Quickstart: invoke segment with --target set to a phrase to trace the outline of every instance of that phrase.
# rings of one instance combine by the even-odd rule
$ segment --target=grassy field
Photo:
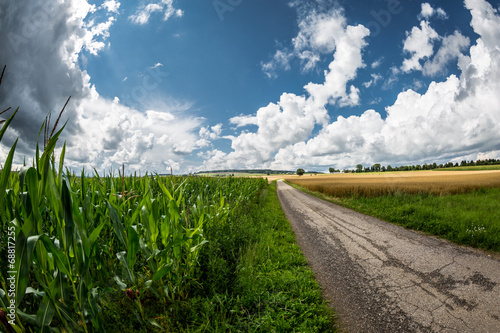
[[[493,251],[500,252],[500,172],[454,172],[446,173],[426,171],[424,172],[406,172],[389,175],[368,176],[364,175],[339,175],[335,177],[307,181],[294,179],[288,180],[291,184],[333,202],[366,214],[412,229],[426,232],[462,244]]]
[[[500,170],[500,165],[482,165],[478,166],[472,166],[456,167],[440,169],[435,169],[435,171],[479,171],[496,170]]]

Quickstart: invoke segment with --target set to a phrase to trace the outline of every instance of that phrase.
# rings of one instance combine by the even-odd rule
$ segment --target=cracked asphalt
[[[462,247],[406,229],[316,198],[295,189],[278,180],[278,193],[283,209],[295,232],[297,240],[323,290],[323,294],[336,311],[341,332],[486,332],[500,333],[500,258],[477,250]]]

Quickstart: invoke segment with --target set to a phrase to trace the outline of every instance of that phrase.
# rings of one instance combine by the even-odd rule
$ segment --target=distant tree
[[[377,163],[378,164],[374,164],[373,167],[373,171],[378,172],[380,172],[381,168],[381,165]]]
[[[387,167],[387,171],[393,171],[393,169],[391,165],[388,165]]]
[[[363,171],[363,166],[362,164],[358,164],[356,167],[356,172],[360,173],[361,172]]]
[[[305,172],[305,170],[301,168],[299,168],[298,170],[297,168],[296,174],[300,176],[302,176]]]
[[[330,167],[329,170],[330,173],[333,173],[337,171],[332,167]]]

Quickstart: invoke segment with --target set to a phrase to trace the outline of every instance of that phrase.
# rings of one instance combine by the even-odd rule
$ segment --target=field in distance
[[[409,194],[425,193],[439,195],[456,194],[469,192],[476,189],[485,188],[500,187],[500,170],[489,170],[487,171],[416,171],[373,173],[347,174],[320,175],[314,176],[280,176],[291,183],[302,186],[310,190],[320,192],[330,196],[339,197],[344,197],[361,196],[368,197],[386,195],[401,192]]]
[[[500,210],[498,210],[500,193],[500,169],[489,171],[425,171],[382,173],[340,174],[285,178],[288,182],[311,194],[365,214],[377,217],[410,229],[422,231],[444,238],[459,244],[500,252]]]
[[[496,170],[500,170],[500,164],[495,164],[497,165],[488,165],[468,166],[463,166],[448,168],[439,169],[435,169],[435,171],[479,171]]]

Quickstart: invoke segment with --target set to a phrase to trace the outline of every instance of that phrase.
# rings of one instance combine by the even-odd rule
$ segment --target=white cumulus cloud
[[[172,17],[183,17],[183,11],[179,9],[174,8],[173,0],[162,0],[159,2],[152,2],[145,4],[140,5],[137,10],[135,14],[128,17],[132,22],[136,24],[143,25],[149,22],[151,15],[157,12],[163,12],[163,20],[166,21]]]
[[[242,115],[231,118],[230,122],[238,127],[253,125],[258,127],[257,132],[242,131],[238,136],[228,137],[232,140],[231,153],[225,153],[218,150],[212,154],[207,155],[207,159],[204,163],[204,169],[210,169],[231,168],[235,166],[246,167],[258,167],[269,165],[273,160],[277,151],[284,148],[307,140],[313,132],[316,126],[325,126],[329,119],[326,105],[350,106],[359,104],[359,89],[348,82],[355,78],[358,69],[365,66],[361,57],[362,50],[366,44],[364,40],[369,34],[369,30],[362,26],[349,26],[339,10],[326,14],[318,14],[314,11],[299,23],[300,31],[297,37],[293,39],[294,50],[312,49],[333,52],[333,60],[325,74],[324,82],[320,84],[310,83],[304,87],[308,96],[300,96],[289,93],[283,93],[278,103],[271,103],[267,106],[259,109],[255,115]]]
[[[119,9],[121,5],[120,2],[113,0],[106,0],[102,5],[102,7],[106,8],[108,11],[108,12],[112,13],[119,14]]]
[[[341,10],[335,9],[325,13],[317,13],[315,9],[310,13],[302,18],[298,23],[299,31],[298,35],[292,39],[291,49],[281,49],[277,50],[271,61],[261,64],[263,71],[270,77],[277,76],[276,72],[282,69],[289,70],[291,61],[296,58],[300,60],[303,71],[309,71],[315,68],[317,63],[321,60],[321,55],[330,54],[335,50],[338,37],[345,32],[346,20]]]
[[[442,37],[431,27],[429,22],[424,20],[420,22],[420,27],[413,27],[411,32],[407,32],[407,37],[404,42],[403,50],[412,57],[404,59],[401,70],[406,73],[413,71],[420,71],[427,76],[434,76],[440,74],[445,74],[445,67],[452,61],[459,59],[470,44],[469,38],[464,36],[457,30],[451,35]],[[435,45],[440,41],[440,46]]]
[[[434,16],[436,16],[439,18],[443,19],[447,19],[449,17],[448,16],[445,11],[441,8],[434,8],[428,3],[422,3],[421,6],[421,13],[419,14],[419,18],[422,18],[427,20]]]
[[[404,60],[401,69],[405,72],[409,72],[413,70],[422,70],[421,59],[425,60],[431,57],[434,53],[434,41],[440,38],[438,34],[430,25],[428,21],[421,21],[420,27],[413,27],[410,33],[407,32],[407,37],[404,42],[403,50],[410,54],[412,56]]]
[[[232,151],[228,153],[216,149],[206,156],[206,167],[270,167],[278,169],[292,169],[301,168],[326,170],[332,166],[339,168],[352,168],[359,163],[369,166],[375,163],[390,164],[421,164],[433,161],[442,163],[452,160],[500,157],[500,33],[500,17],[496,9],[485,0],[465,0],[465,6],[472,15],[471,27],[479,37],[470,48],[470,41],[458,32],[442,38],[432,29],[427,21],[423,21],[409,33],[405,47],[411,53],[414,60],[405,64],[405,69],[426,71],[429,75],[440,71],[445,63],[456,57],[460,74],[450,76],[439,82],[435,81],[428,85],[422,94],[410,89],[399,93],[394,104],[386,107],[387,118],[374,110],[367,110],[361,116],[339,117],[331,122],[325,113],[317,112],[315,118],[308,116],[312,110],[319,110],[332,100],[340,104],[349,89],[348,81],[363,64],[360,51],[364,43],[362,27],[346,27],[343,36],[353,36],[344,50],[346,58],[353,59],[354,65],[340,66],[344,55],[338,54],[342,48],[342,37],[335,40],[335,58],[325,76],[324,85],[310,84],[306,86],[308,98],[285,94],[294,107],[290,110],[283,100],[260,110],[253,116],[243,116],[233,119],[233,123],[241,126],[251,124],[259,126],[256,132],[243,131],[240,135],[232,138]],[[433,41],[441,40],[441,46],[434,52]],[[329,75],[338,77],[334,85]],[[322,88],[331,84],[328,89]]]

